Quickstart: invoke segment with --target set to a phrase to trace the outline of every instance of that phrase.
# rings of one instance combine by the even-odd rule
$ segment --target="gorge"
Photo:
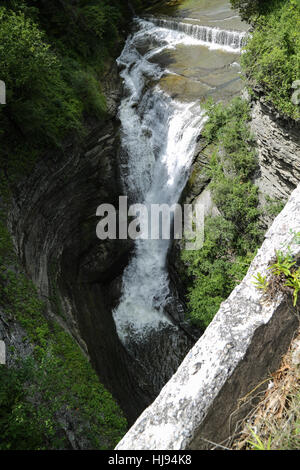
[[[140,9],[132,20],[130,8],[123,6],[122,36],[118,43],[118,57],[109,60],[101,84],[107,108],[100,118],[88,111],[85,115],[87,130],[83,137],[66,136],[60,149],[51,145],[20,180],[8,179],[11,193],[8,204],[5,193],[1,193],[1,210],[7,213],[6,220],[16,257],[4,260],[0,313],[0,338],[6,342],[8,368],[14,369],[18,358],[35,358],[36,350],[45,349],[44,363],[51,356],[62,330],[72,342],[70,351],[59,351],[68,367],[76,349],[92,365],[103,387],[102,395],[91,399],[91,408],[83,418],[75,415],[89,391],[89,378],[84,392],[76,389],[73,401],[66,395],[51,416],[56,434],[63,440],[57,447],[75,449],[112,448],[121,440],[117,449],[198,449],[207,447],[201,436],[219,443],[227,438],[226,423],[238,400],[265,377],[266,370],[277,368],[297,328],[297,323],[286,307],[283,298],[274,298],[271,306],[260,306],[260,292],[251,284],[254,274],[267,268],[280,244],[291,242],[289,231],[299,229],[300,140],[299,121],[278,114],[265,98],[261,88],[249,95],[241,78],[240,57],[251,28],[225,0],[188,0],[169,10],[159,8],[151,12]],[[131,204],[164,204],[204,202],[206,216],[216,220],[224,213],[214,194],[220,160],[227,178],[237,178],[239,185],[246,185],[253,205],[246,208],[264,234],[274,221],[275,213],[258,214],[270,201],[284,205],[293,192],[292,198],[275,221],[247,276],[242,280],[263,237],[247,231],[248,221],[239,238],[251,239],[242,256],[229,245],[228,252],[233,265],[237,261],[244,266],[232,274],[232,293],[207,329],[191,315],[191,295],[194,279],[182,277],[182,270],[188,271],[186,260],[182,262],[182,245],[171,240],[98,240],[96,234],[96,209],[102,202],[117,206],[119,195],[127,195]],[[231,118],[255,132],[256,143],[245,133],[249,155],[255,144],[255,161],[248,172],[230,167],[215,137],[210,141],[205,129],[210,100],[236,112]],[[31,308],[43,312],[34,325],[23,317],[36,315],[24,307],[27,296],[25,289],[7,291],[7,270],[30,279],[43,306]],[[52,448],[56,446],[42,426],[45,437],[42,445]],[[104,417],[109,430],[93,421],[92,415]],[[228,285],[213,307],[215,313],[226,296]],[[91,439],[82,422],[90,429],[92,421],[96,440]],[[32,400],[38,407],[48,401],[35,396]],[[42,389],[38,376],[33,377],[36,390]],[[255,363],[256,352],[260,361],[257,370],[247,363]],[[80,388],[80,375],[69,380]],[[244,106],[249,106],[251,119],[245,117]],[[298,261],[298,246],[293,246],[293,255]],[[72,62],[77,52],[69,55],[66,65]],[[123,414],[132,428],[124,437],[127,427]],[[280,314],[286,326],[280,330]],[[222,127],[231,129],[226,118]],[[246,96],[246,105],[237,97]],[[76,73],[71,82],[75,88]],[[59,376],[55,368],[52,377]],[[217,221],[213,231],[218,232]],[[241,217],[237,224],[244,225]]]

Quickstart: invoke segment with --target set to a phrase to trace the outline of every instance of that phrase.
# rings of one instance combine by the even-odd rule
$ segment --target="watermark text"
[[[119,196],[119,207],[115,208],[112,204],[102,204],[97,208],[96,215],[101,218],[96,228],[97,237],[101,240],[113,239],[152,240],[169,240],[173,239],[178,240],[184,239],[186,250],[198,250],[203,246],[204,238],[204,209],[203,205],[199,203],[194,206],[186,203],[182,208],[180,204],[167,205],[169,204],[135,204],[128,206],[128,198],[125,196]]]

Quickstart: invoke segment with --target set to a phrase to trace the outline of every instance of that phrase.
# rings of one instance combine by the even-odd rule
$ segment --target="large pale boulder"
[[[268,375],[278,367],[281,358],[288,348],[298,323],[298,318],[290,300],[285,298],[280,291],[274,293],[270,301],[264,301],[262,292],[253,285],[253,276],[258,272],[265,276],[268,267],[274,258],[276,249],[287,249],[289,244],[295,258],[300,257],[300,245],[295,243],[294,234],[300,231],[300,185],[291,196],[285,208],[276,219],[267,233],[263,244],[244,279],[221,306],[219,311],[205,333],[190,351],[176,373],[166,385],[152,405],[145,410],[117,447],[118,450],[132,449],[139,450],[199,449],[212,447],[211,442],[223,445],[236,429],[239,420],[245,416],[251,405],[251,400],[247,399],[249,392],[268,385]]]

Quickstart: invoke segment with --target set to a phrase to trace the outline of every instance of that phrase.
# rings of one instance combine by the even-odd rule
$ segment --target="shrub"
[[[300,107],[292,103],[293,82],[299,79],[300,49],[300,3],[295,0],[285,1],[270,2],[272,8],[258,20],[254,31],[245,48],[245,52],[242,56],[242,65],[247,77],[251,80],[252,84],[258,84],[262,87],[267,99],[282,113],[296,119],[300,118]]]
[[[241,16],[243,20],[248,21],[252,21],[258,16],[267,10],[269,2],[269,0],[230,0],[233,8],[238,9]]]
[[[94,370],[72,337],[61,328],[56,322],[46,319],[43,302],[39,298],[35,287],[16,264],[12,242],[3,222],[0,222],[0,308],[6,317],[17,322],[25,330],[27,337],[23,340],[32,345],[32,354],[20,358],[11,352],[15,362],[8,370],[6,366],[0,366],[0,450],[29,450],[67,448],[69,444],[66,439],[62,424],[58,418],[68,415],[76,425],[76,436],[95,449],[112,449],[126,432],[127,426],[124,416],[111,395],[99,381]]]
[[[253,185],[251,178],[257,164],[256,158],[255,141],[249,129],[249,122],[250,116],[248,103],[240,98],[234,98],[226,107],[223,103],[214,104],[211,100],[206,105],[209,118],[204,128],[203,135],[216,150],[212,153],[209,172],[211,179],[210,188],[213,199],[222,215],[205,219],[205,240],[202,249],[197,251],[182,251],[182,262],[187,266],[188,282],[188,318],[202,329],[206,328],[218,310],[221,302],[226,299],[236,284],[242,280],[253,257],[262,235],[258,223],[260,212],[258,208],[258,189]]]
[[[192,322],[202,329],[205,329],[211,321],[218,310],[222,301],[227,297],[236,285],[244,276],[253,257],[254,256],[248,253],[242,256],[237,255],[233,248],[238,235],[234,224],[220,216],[219,217],[207,218],[205,222],[205,241],[201,250],[195,251],[183,251],[182,258],[188,270],[188,274],[193,280],[188,292],[188,305],[189,309],[188,316]]]
[[[25,17],[24,13],[16,13],[1,7],[0,12],[0,45],[1,79],[5,80],[7,91],[7,106],[1,107],[0,116],[3,132],[2,138],[5,142],[5,147],[1,146],[2,159],[9,161],[16,150],[16,145],[22,140],[21,148],[24,148],[24,140],[28,139],[33,153],[35,145],[54,144],[58,145],[67,132],[80,129],[80,123],[82,107],[69,86],[62,78],[60,61],[47,44],[45,36],[31,19]],[[25,146],[29,145],[25,141]]]

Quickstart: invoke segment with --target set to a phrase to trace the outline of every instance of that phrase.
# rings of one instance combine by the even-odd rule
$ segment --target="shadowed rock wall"
[[[268,267],[273,261],[276,249],[280,249],[291,244],[291,249],[296,259],[300,258],[300,244],[293,244],[294,233],[300,231],[300,184],[292,194],[285,208],[275,220],[266,235],[265,240],[242,283],[234,289],[227,301],[223,302],[218,313],[203,335],[186,357],[176,373],[163,389],[152,405],[145,410],[117,447],[118,450],[133,449],[200,449],[210,447],[209,441],[216,443],[223,443],[235,429],[237,421],[247,413],[247,407],[241,405],[240,401],[246,394],[263,381],[278,367],[282,356],[288,348],[298,324],[296,310],[280,292],[275,292],[271,301],[266,302],[261,291],[253,285],[253,276],[259,272],[265,276]]]

